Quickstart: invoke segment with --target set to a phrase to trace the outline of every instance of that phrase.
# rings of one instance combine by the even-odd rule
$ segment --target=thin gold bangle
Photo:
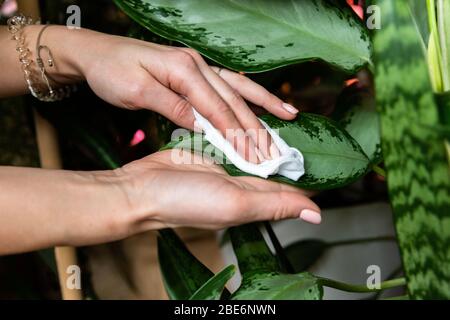
[[[21,14],[16,16],[9,18],[7,22],[9,31],[12,35],[12,40],[17,41],[16,49],[19,53],[19,58],[30,93],[39,100],[47,102],[51,102],[61,100],[69,96],[72,92],[76,90],[76,87],[67,85],[60,88],[54,89],[50,86],[49,77],[45,70],[45,66],[39,52],[45,48],[49,53],[49,66],[54,66],[54,61],[49,48],[45,46],[40,46],[40,40],[44,31],[49,25],[44,26],[40,31],[37,42],[36,50],[38,65],[45,88],[39,82],[36,77],[33,67],[34,62],[31,56],[31,52],[27,47],[25,43],[24,29],[26,26],[34,24],[31,18],[25,16]]]

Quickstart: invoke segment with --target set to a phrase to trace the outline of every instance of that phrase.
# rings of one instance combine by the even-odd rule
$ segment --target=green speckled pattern
[[[307,60],[320,59],[347,71],[352,72],[369,62],[371,54],[370,42],[367,32],[353,12],[341,1],[311,0],[306,1],[300,0],[285,1],[271,0],[248,0],[244,1],[230,0],[115,0],[116,4],[140,24],[163,37],[180,42],[199,51],[206,56],[227,67],[238,71],[259,72]]]
[[[450,299],[450,175],[442,137],[436,129],[439,125],[438,114],[431,87],[418,31],[411,17],[411,11],[406,1],[379,0],[374,2],[381,7],[382,17],[382,28],[374,35],[374,51],[377,101],[381,114],[382,146],[387,172],[388,186],[395,219],[395,223],[410,296],[414,299]]]
[[[305,113],[301,113],[298,118],[292,121],[281,120],[271,115],[265,115],[261,117],[272,129],[278,129],[280,137],[284,139],[288,145],[296,148],[302,152],[305,160],[305,174],[297,182],[284,177],[276,175],[269,177],[271,180],[288,184],[301,188],[321,190],[337,188],[351,183],[364,175],[368,170],[370,162],[357,142],[333,120],[317,115]],[[179,141],[173,141],[163,148],[163,150],[175,148],[202,152],[207,148],[214,151],[214,148],[203,138],[201,144],[195,145],[192,141],[193,134]],[[236,176],[250,175],[225,162],[222,167],[231,175]],[[221,151],[215,150],[214,154],[221,155]]]
[[[323,288],[319,283],[318,279],[309,273],[291,274],[281,274],[273,272],[275,273],[260,274],[256,274],[248,278],[243,281],[239,290],[234,293],[231,298],[233,300],[321,300],[323,296]]]
[[[270,251],[259,229],[257,224],[248,224],[242,226],[231,228],[229,230],[234,251],[239,264],[239,268],[243,279],[241,285],[237,291],[233,293],[231,298],[235,300],[318,300],[322,298],[323,294],[323,289],[314,276],[308,273],[292,274],[282,274],[279,267],[276,259]]]
[[[382,161],[381,149],[380,122],[379,116],[376,110],[376,104],[372,95],[362,93],[360,94],[356,94],[338,105],[334,113],[333,117],[358,143],[369,159],[371,163],[376,164]]]
[[[234,276],[236,269],[235,265],[230,265],[224,269],[220,272],[215,275],[211,278],[200,288],[191,296],[189,300],[220,300],[223,291],[227,282]]]
[[[186,246],[173,230],[169,229],[159,230],[158,245],[158,258],[165,288],[170,298],[174,300],[187,300],[200,288],[215,275],[188,251]]]

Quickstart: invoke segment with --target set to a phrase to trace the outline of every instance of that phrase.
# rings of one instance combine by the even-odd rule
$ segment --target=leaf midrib
[[[317,34],[308,32],[305,30],[300,29],[284,20],[278,20],[260,11],[256,11],[246,6],[236,2],[233,0],[225,0],[236,7],[241,8],[246,11],[252,14],[258,15],[269,19],[279,24],[282,24],[294,30],[295,31],[303,33],[308,35],[312,38],[316,38],[325,43],[331,43],[335,47],[341,49],[346,52],[350,53],[355,56],[364,61],[371,61],[367,57],[361,56],[354,51],[350,50],[346,47],[339,45],[339,44],[317,36]],[[295,6],[294,4],[295,11],[298,11]]]
[[[352,160],[356,160],[362,162],[369,162],[369,160],[364,158],[358,158],[345,155],[341,154],[328,153],[318,152],[303,151],[299,150],[304,154],[311,154],[325,156],[331,156],[339,158],[346,158]]]

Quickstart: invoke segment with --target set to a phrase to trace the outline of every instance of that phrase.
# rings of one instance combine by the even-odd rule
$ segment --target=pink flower
[[[0,9],[0,15],[5,16],[11,16],[16,12],[18,8],[16,0],[6,0],[3,4]]]

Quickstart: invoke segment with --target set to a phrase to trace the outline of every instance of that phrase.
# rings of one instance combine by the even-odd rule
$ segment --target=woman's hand
[[[50,26],[42,35],[40,43],[49,47],[54,58],[55,67],[46,69],[52,79],[63,84],[86,80],[97,95],[113,105],[130,109],[148,109],[160,113],[179,125],[189,129],[194,129],[193,107],[213,124],[235,147],[246,159],[255,163],[278,156],[278,152],[269,135],[245,101],[249,101],[283,119],[288,120],[295,118],[298,110],[282,101],[259,85],[240,74],[223,69],[208,66],[200,55],[193,49],[164,46],[133,39],[104,34],[84,29],[70,30],[63,26]],[[0,97],[20,94],[28,92],[15,48],[15,44],[5,27],[0,27],[0,63],[5,74],[4,81],[0,81]],[[25,30],[25,37],[32,55],[36,58],[35,45],[42,26],[28,26]]]
[[[194,129],[193,106],[229,139],[245,158],[253,162],[258,162],[278,156],[278,151],[267,132],[244,100],[247,100],[286,120],[293,119],[298,111],[243,75],[223,69],[208,66],[199,54],[192,49],[163,46],[133,39],[107,35],[85,30],[79,40],[84,51],[79,50],[74,61],[94,92],[101,98],[114,105],[130,109],[149,109],[160,113],[179,125],[189,129]]]
[[[140,232],[168,227],[193,227],[216,229],[256,221],[298,218],[314,223],[320,223],[320,209],[307,197],[307,193],[295,188],[253,177],[231,177],[219,166],[206,162],[197,155],[193,155],[193,164],[173,165],[171,150],[154,154],[113,171],[83,172],[7,167],[0,167],[0,251],[0,255],[30,251],[48,247],[65,245],[80,246],[104,243],[122,239]]]
[[[316,225],[321,222],[320,209],[307,196],[306,192],[293,187],[253,177],[230,177],[220,166],[193,154],[189,164],[174,164],[171,158],[171,149],[153,154],[143,159],[130,163],[118,171],[120,175],[128,177],[120,181],[131,181],[126,189],[133,212],[137,213],[139,222],[137,226],[141,231],[169,227],[177,227],[186,226],[207,229],[219,229],[256,221],[291,219],[301,218]],[[190,152],[177,150],[176,152]]]

